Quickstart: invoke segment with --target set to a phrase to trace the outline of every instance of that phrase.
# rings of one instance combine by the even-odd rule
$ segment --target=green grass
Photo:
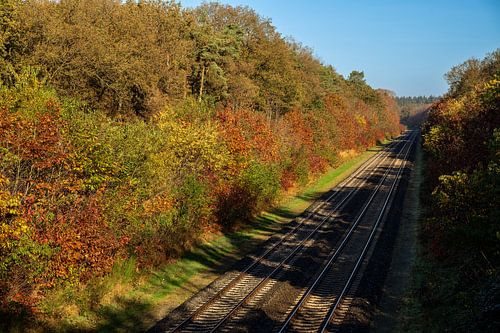
[[[59,331],[88,330],[103,332],[138,332],[146,329],[220,275],[232,264],[243,257],[280,228],[282,224],[290,221],[304,210],[321,195],[340,182],[370,157],[380,150],[379,146],[367,151],[328,171],[322,176],[298,193],[283,200],[282,204],[259,215],[249,226],[242,230],[221,235],[194,248],[178,260],[159,269],[145,273],[136,273],[134,269],[136,263],[132,260],[126,261],[116,266],[112,274],[105,278],[91,283],[85,288],[78,292],[63,290],[45,301],[45,311],[53,319],[46,324],[49,330]]]
[[[342,164],[338,167],[329,169],[325,174],[308,187],[292,198],[284,207],[284,208],[297,215],[304,211],[307,207],[324,193],[342,181],[370,157],[380,150],[380,145],[369,150]]]

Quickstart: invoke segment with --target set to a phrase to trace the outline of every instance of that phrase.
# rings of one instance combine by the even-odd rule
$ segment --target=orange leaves
[[[236,114],[232,110],[226,109],[217,114],[218,119],[221,125],[221,131],[223,135],[225,141],[232,154],[244,158],[248,157],[250,152],[250,148],[244,135],[243,131],[239,128]]]
[[[284,190],[288,190],[289,188],[293,187],[297,177],[293,171],[287,169],[283,171],[280,181],[281,185],[281,186]]]
[[[311,172],[314,174],[318,174],[323,172],[327,169],[328,165],[328,161],[322,157],[316,155],[312,155],[309,160],[309,161],[311,168]]]
[[[3,139],[2,146],[8,149],[24,161],[30,161],[33,167],[38,170],[47,169],[56,166],[64,161],[66,157],[66,153],[65,144],[62,138],[61,131],[64,127],[64,122],[57,113],[44,113],[32,118],[26,117],[19,113],[8,112],[5,108],[0,110],[0,135]]]
[[[147,200],[143,203],[144,214],[147,218],[159,213],[166,212],[172,209],[174,205],[174,201],[171,195],[167,193],[163,192]]]
[[[396,135],[400,132],[398,109],[393,96],[389,93],[385,91],[376,91],[377,102],[368,102],[353,96],[349,100],[344,97],[333,94],[325,96],[325,107],[334,117],[337,129],[337,136],[339,144],[339,150],[363,149],[367,147],[375,144],[377,140],[383,140],[385,136]]]
[[[0,292],[0,300],[5,300],[7,296],[19,292],[25,298],[29,299],[31,291],[65,282],[73,283],[87,279],[93,275],[101,275],[110,270],[121,246],[125,246],[126,242],[119,243],[115,234],[107,224],[101,206],[102,193],[91,194],[83,188],[84,183],[83,175],[75,170],[74,146],[70,143],[68,122],[62,118],[59,101],[55,98],[46,98],[42,90],[37,97],[21,91],[4,89],[19,103],[9,103],[0,99],[0,105],[4,104],[9,106],[0,107],[0,207],[0,274],[1,286],[7,293]],[[21,292],[16,283],[23,280]]]
[[[238,110],[234,111],[226,109],[217,113],[217,118],[221,124],[221,130],[231,152],[235,155],[244,159],[255,158],[266,163],[278,162],[280,158],[278,141],[267,119],[263,114],[247,110]]]
[[[105,222],[99,202],[102,199],[98,196],[92,196],[88,198],[81,197],[76,200],[73,205],[56,213],[53,223],[45,224],[44,229],[39,229],[39,235],[45,234],[52,248],[57,249],[51,259],[50,264],[50,269],[46,274],[45,281],[70,280],[85,280],[94,275],[98,276],[110,271],[120,247],[120,242],[112,230]],[[125,237],[121,239],[121,244],[126,244]]]
[[[311,150],[313,145],[313,131],[310,125],[305,118],[304,114],[300,111],[297,108],[292,111],[287,113],[283,118],[284,121],[289,129],[290,133],[290,137],[292,140],[292,144],[295,149],[303,147],[307,150]]]
[[[116,258],[135,255],[139,266],[159,264],[189,247],[201,233],[244,222],[255,214],[268,207],[279,197],[281,190],[307,183],[312,175],[322,172],[330,165],[335,165],[340,151],[368,145],[386,129],[380,126],[383,117],[368,103],[338,94],[328,94],[322,106],[305,110],[298,107],[275,118],[251,109],[214,111],[205,104],[189,103],[167,109],[146,121],[117,121],[87,112],[74,105],[62,110],[57,98],[39,89],[40,97],[21,93],[16,100],[28,99],[21,110],[15,102],[3,107],[0,100],[0,170],[10,182],[0,180],[0,215],[6,222],[1,225],[0,240],[7,240],[10,246],[0,249],[3,273],[14,272],[7,285],[26,277],[27,291],[51,287],[62,282],[75,284],[109,272]]]

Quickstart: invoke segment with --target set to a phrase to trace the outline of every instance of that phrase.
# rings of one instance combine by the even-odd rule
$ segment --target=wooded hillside
[[[242,223],[277,200],[288,189],[306,184],[310,178],[339,163],[344,157],[400,132],[398,109],[392,93],[367,86],[362,72],[354,72],[346,79],[314,57],[309,49],[281,36],[268,20],[262,18],[249,8],[207,4],[193,10],[183,10],[176,2],[99,0],[26,1],[0,0],[0,65],[0,302],[3,317],[24,311],[34,311],[46,292],[57,285],[76,285],[109,272],[117,260],[137,259],[137,269],[159,265],[180,254],[209,230],[228,230],[237,222]]]

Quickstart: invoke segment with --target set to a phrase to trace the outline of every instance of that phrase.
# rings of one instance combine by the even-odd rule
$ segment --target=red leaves
[[[32,118],[27,117],[19,113],[11,113],[4,108],[0,110],[0,135],[3,139],[2,146],[10,150],[17,155],[24,161],[28,162],[37,170],[49,169],[62,163],[67,158],[66,147],[67,143],[62,139],[61,130],[64,128],[65,124],[58,114],[52,112],[39,114]]]
[[[297,178],[297,176],[290,170],[284,170],[282,174],[280,182],[281,182],[281,187],[285,190],[289,189],[289,188],[293,187],[294,184]]]
[[[9,190],[21,196],[20,217],[26,223],[28,231],[11,238],[16,245],[3,254],[1,260],[6,260],[13,275],[7,282],[9,290],[14,290],[18,278],[35,275],[24,283],[23,296],[29,299],[31,291],[44,287],[51,287],[63,281],[70,282],[84,281],[94,275],[102,275],[110,271],[120,248],[129,243],[125,237],[120,242],[114,232],[107,224],[103,214],[101,193],[90,194],[82,190],[80,176],[72,168],[73,162],[70,154],[73,150],[69,138],[64,135],[68,125],[61,117],[59,103],[54,99],[50,99],[45,102],[43,110],[33,115],[17,110],[12,112],[6,108],[0,108],[0,156],[4,163],[5,175],[10,179]]]
[[[295,109],[287,114],[282,118],[289,129],[290,133],[290,137],[293,141],[292,145],[296,148],[300,148],[303,147],[307,150],[311,151],[313,144],[313,131],[311,128],[311,123],[307,121],[303,113],[297,109]]]
[[[382,117],[368,104],[333,94],[325,97],[324,107],[311,110],[294,109],[278,119],[270,119],[255,110],[222,110],[209,120],[207,116],[198,119],[188,108],[182,122],[170,119],[164,123],[118,124],[108,118],[88,117],[84,113],[66,121],[61,116],[59,103],[56,98],[39,98],[30,102],[37,111],[0,109],[0,157],[6,162],[2,172],[10,179],[9,192],[19,194],[21,205],[19,216],[28,224],[24,235],[15,235],[17,244],[26,239],[25,254],[16,265],[15,278],[24,277],[26,270],[37,273],[27,284],[33,290],[51,287],[62,282],[76,283],[86,281],[92,276],[101,276],[109,272],[118,256],[136,255],[139,266],[159,264],[189,247],[199,234],[244,222],[254,214],[268,207],[278,197],[280,189],[288,189],[297,183],[306,184],[311,175],[320,173],[335,162],[339,151],[369,145],[386,130],[380,126]],[[169,175],[155,188],[154,176],[162,173]],[[146,141],[143,137],[148,130],[153,132]],[[166,171],[164,162],[176,162],[168,165],[171,170]],[[132,149],[137,143],[145,152]],[[177,134],[165,139],[165,134],[172,134],[174,128]],[[202,168],[187,167],[188,163]]]

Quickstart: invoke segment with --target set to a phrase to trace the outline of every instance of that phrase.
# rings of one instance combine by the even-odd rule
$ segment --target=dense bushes
[[[366,84],[361,71],[348,81],[316,60],[309,51],[282,38],[269,23],[250,10],[211,4],[186,12],[175,3],[102,1],[28,1],[4,0],[0,23],[8,27],[8,38],[0,40],[2,63],[0,94],[0,289],[1,311],[10,311],[12,303],[30,308],[54,285],[75,285],[109,273],[116,261],[135,257],[138,269],[158,265],[180,254],[198,240],[200,235],[211,230],[231,229],[236,223],[243,223],[276,201],[285,190],[302,185],[346,156],[400,131],[397,107],[390,93],[373,89]]]
[[[439,267],[446,267],[447,272],[431,293],[424,295],[437,315],[453,307],[453,312],[445,323],[447,329],[476,330],[495,325],[491,319],[483,318],[487,311],[481,303],[480,295],[485,294],[492,299],[499,296],[497,291],[488,289],[492,282],[498,283],[498,269],[500,261],[500,229],[498,223],[500,219],[500,144],[500,51],[495,51],[482,61],[472,60],[454,68],[447,76],[450,80],[450,92],[433,105],[423,131],[423,145],[426,152],[429,172],[429,188],[433,189],[429,204],[429,212],[424,227],[424,237],[430,254]],[[429,283],[435,283],[436,278],[430,278]],[[487,306],[496,306],[491,303]]]

